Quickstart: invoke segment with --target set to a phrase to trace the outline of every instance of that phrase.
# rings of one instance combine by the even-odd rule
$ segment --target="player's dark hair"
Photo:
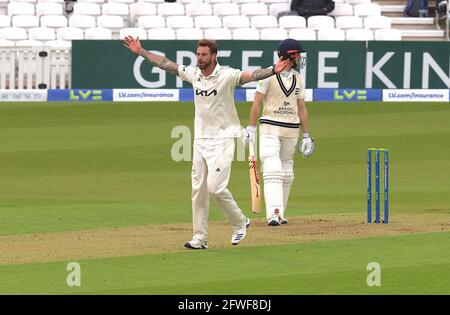
[[[198,47],[209,47],[210,49],[211,54],[217,54],[218,48],[217,42],[213,40],[203,39],[201,40],[199,40],[197,44]]]

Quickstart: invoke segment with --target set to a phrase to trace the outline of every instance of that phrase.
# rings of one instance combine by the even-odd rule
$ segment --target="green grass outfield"
[[[0,237],[29,234],[185,223],[191,223],[190,186],[191,162],[173,162],[170,155],[172,145],[177,139],[171,139],[172,129],[180,124],[193,128],[193,103],[167,103],[0,103]],[[217,248],[212,243],[207,251],[145,254],[137,256],[69,260],[80,262],[82,270],[82,287],[69,289],[65,282],[67,261],[32,262],[25,264],[0,264],[0,293],[72,293],[177,294],[326,294],[330,293],[407,294],[450,294],[450,235],[448,231],[432,233],[266,246]],[[368,103],[308,103],[311,133],[316,142],[316,151],[310,159],[295,156],[295,181],[289,205],[289,217],[349,213],[360,214],[362,222],[365,216],[366,164],[366,151],[369,146],[390,148],[390,183],[391,213],[441,215],[448,220],[450,216],[450,103]],[[234,162],[230,188],[236,200],[250,217],[259,218],[249,213],[250,206],[247,162]],[[366,285],[366,265],[372,261],[380,263],[382,270],[382,287],[371,288]],[[249,103],[238,103],[242,126],[248,122]],[[212,201],[210,220],[224,220]]]

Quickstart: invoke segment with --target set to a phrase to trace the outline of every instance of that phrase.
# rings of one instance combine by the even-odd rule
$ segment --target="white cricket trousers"
[[[266,216],[269,220],[274,214],[278,215],[281,219],[285,218],[284,214],[286,209],[289,196],[294,177],[293,166],[294,162],[293,160],[298,139],[296,138],[288,138],[270,134],[260,133],[260,140],[259,153],[263,171],[264,187],[264,193],[266,209]]]
[[[232,225],[233,232],[243,228],[246,218],[234,200],[232,195],[227,188],[229,181],[235,148],[235,138],[202,138],[194,140],[193,151],[192,180],[192,202],[193,224],[193,239],[207,241],[208,233],[208,221],[210,196],[214,199],[219,208]]]

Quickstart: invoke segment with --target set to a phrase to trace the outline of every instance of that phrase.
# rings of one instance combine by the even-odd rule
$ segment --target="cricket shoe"
[[[284,218],[280,220],[280,224],[283,225],[284,225],[288,224],[288,220],[285,218]]]
[[[190,241],[189,241],[184,244],[185,247],[191,249],[207,249],[208,247],[207,243],[206,241],[196,240],[198,239],[194,239]]]
[[[232,245],[237,245],[245,238],[247,230],[250,225],[250,220],[247,216],[245,223],[244,228],[241,229],[236,231],[233,233],[231,241]]]
[[[276,214],[274,214],[268,221],[268,225],[271,226],[279,226],[280,224],[280,217]]]

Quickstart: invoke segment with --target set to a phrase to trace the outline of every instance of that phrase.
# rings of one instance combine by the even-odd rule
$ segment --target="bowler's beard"
[[[198,67],[202,70],[206,70],[204,69],[210,68],[208,67],[212,64],[211,60],[209,63],[205,63],[202,65],[199,64]]]

